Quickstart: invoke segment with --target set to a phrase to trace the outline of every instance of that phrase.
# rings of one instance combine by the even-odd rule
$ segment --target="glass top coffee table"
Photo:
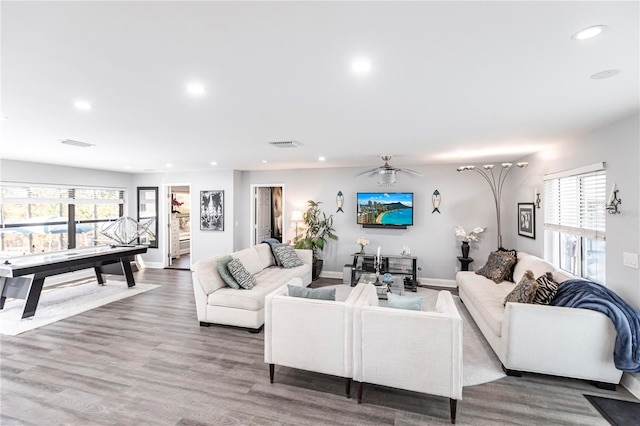
[[[376,279],[375,273],[363,273],[359,279],[358,283],[366,283],[371,284],[375,286],[378,299],[385,300],[387,299],[387,293],[390,292],[397,295],[404,295],[404,285],[403,280],[401,276],[392,276],[392,282],[386,284],[383,280],[383,274],[379,277],[381,285],[375,285]]]

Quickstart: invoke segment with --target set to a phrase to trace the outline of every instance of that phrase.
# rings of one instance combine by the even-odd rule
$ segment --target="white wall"
[[[234,251],[234,218],[235,214],[234,171],[228,170],[224,171],[214,171],[183,173],[162,173],[136,174],[133,179],[134,188],[140,186],[158,186],[160,193],[158,249],[150,249],[143,257],[146,262],[150,262],[155,266],[164,266],[164,259],[168,254],[168,245],[166,235],[169,213],[169,201],[163,202],[166,186],[188,184],[191,190],[191,260],[193,264],[203,258],[222,253],[228,253]],[[206,190],[224,190],[224,231],[204,231],[200,229],[200,191]]]
[[[512,231],[516,230],[515,209],[518,202],[533,202],[534,186],[541,190],[544,175],[551,173],[593,164],[602,161],[606,162],[607,178],[607,195],[614,181],[620,191],[619,196],[624,202],[620,205],[621,215],[606,215],[606,286],[614,291],[628,302],[640,309],[640,270],[623,266],[622,262],[623,252],[640,253],[640,117],[637,113],[629,117],[592,131],[582,136],[559,142],[553,147],[524,159],[531,165],[519,175],[513,174],[510,178],[508,209],[509,214],[505,215],[504,228]],[[535,240],[517,236],[517,232],[505,232],[509,237],[504,241],[507,246],[541,256],[544,254],[543,235],[543,208],[536,211],[536,232],[537,236]]]
[[[453,280],[459,264],[456,257],[461,255],[460,244],[456,239],[454,228],[459,224],[467,229],[479,226],[489,226],[479,243],[472,243],[471,256],[476,259],[472,267],[482,266],[490,251],[496,249],[496,230],[494,208],[488,192],[490,188],[478,176],[458,173],[455,165],[411,166],[421,173],[424,177],[413,177],[406,174],[398,174],[398,184],[386,190],[396,192],[414,192],[414,226],[404,230],[380,229],[365,229],[356,224],[356,192],[385,191],[377,185],[375,178],[363,176],[355,177],[363,168],[342,168],[272,171],[251,171],[243,172],[245,176],[243,190],[247,195],[251,184],[281,183],[285,186],[284,215],[285,240],[294,238],[295,226],[289,220],[292,210],[306,210],[308,200],[321,201],[323,211],[334,215],[336,232],[339,238],[338,242],[330,241],[323,254],[325,265],[323,270],[342,274],[343,265],[352,261],[351,255],[359,249],[355,242],[359,236],[364,236],[371,240],[367,252],[374,253],[380,245],[384,254],[400,254],[403,246],[408,244],[413,255],[418,257],[418,266],[422,268],[422,277]],[[440,208],[441,214],[432,213],[432,194],[437,188],[443,200]],[[342,191],[345,198],[343,212],[337,213],[336,198],[338,191]],[[246,204],[239,220],[248,224],[250,212]]]

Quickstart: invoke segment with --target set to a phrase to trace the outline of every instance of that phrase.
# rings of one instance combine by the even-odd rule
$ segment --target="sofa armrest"
[[[501,353],[499,357],[507,369],[529,371],[601,381],[611,383],[618,383],[622,373],[616,369],[613,362],[613,352],[616,333],[611,320],[606,316],[598,312],[583,309],[519,303],[506,303],[501,332]]]
[[[312,265],[313,256],[312,255],[312,250],[304,249],[295,249],[295,251],[300,259],[304,264]]]

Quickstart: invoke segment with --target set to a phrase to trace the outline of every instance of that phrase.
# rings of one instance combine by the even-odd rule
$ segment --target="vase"
[[[364,246],[361,246],[360,253],[360,255],[365,255],[365,251]]]
[[[468,258],[470,247],[468,242],[464,241],[463,240],[461,248],[462,250],[462,257],[464,258]]]

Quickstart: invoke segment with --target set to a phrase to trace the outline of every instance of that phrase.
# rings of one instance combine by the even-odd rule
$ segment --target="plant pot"
[[[313,262],[312,267],[312,280],[315,281],[319,278],[322,270],[323,264],[323,259],[317,259]]]

